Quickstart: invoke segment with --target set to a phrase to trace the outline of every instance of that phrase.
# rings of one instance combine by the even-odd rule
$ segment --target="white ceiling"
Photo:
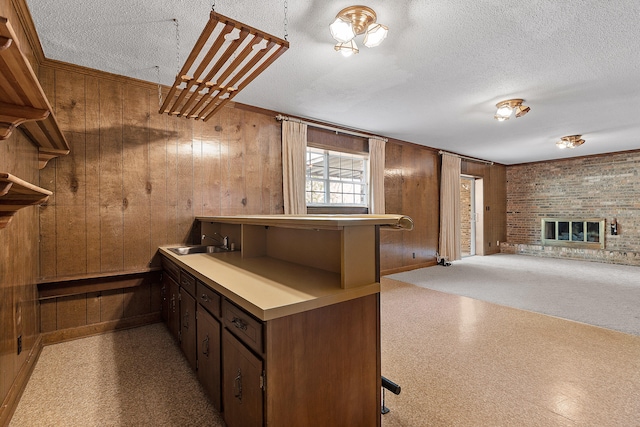
[[[288,39],[291,47],[274,64],[235,97],[235,101],[287,114],[314,119],[496,162],[509,164],[636,149],[640,149],[640,120],[636,108],[640,103],[640,1],[634,0],[473,0],[288,0]],[[27,0],[46,57],[157,83],[156,66],[160,66],[160,83],[171,86],[178,70],[177,55],[184,61],[207,22],[212,0]],[[363,47],[359,36],[360,53],[348,59],[335,52],[328,27],[339,10],[353,4],[364,4],[376,10],[379,21],[390,28],[388,37],[378,48]],[[216,12],[277,36],[284,37],[284,0],[218,0],[215,5]],[[496,102],[511,98],[524,98],[531,111],[527,116],[500,123],[493,119]],[[572,150],[558,150],[554,143],[563,135],[582,134],[587,143]],[[176,36],[175,17],[179,24],[179,44]]]

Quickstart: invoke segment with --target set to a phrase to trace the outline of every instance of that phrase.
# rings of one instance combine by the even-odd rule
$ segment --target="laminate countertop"
[[[380,284],[376,282],[346,289],[341,288],[340,274],[264,256],[243,259],[241,252],[205,253],[178,255],[167,249],[176,245],[159,248],[160,253],[191,274],[208,286],[258,318],[265,321],[306,311],[342,302],[380,292]]]

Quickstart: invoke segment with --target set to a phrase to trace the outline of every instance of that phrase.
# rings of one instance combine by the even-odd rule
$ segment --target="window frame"
[[[339,150],[334,147],[330,147],[307,145],[305,152],[305,202],[308,213],[342,213],[346,214],[359,213],[368,213],[370,200],[369,194],[370,188],[369,154],[366,152],[356,152]],[[340,179],[331,179],[329,172],[330,164],[329,159],[331,154],[343,157],[347,157],[356,158],[363,161],[362,180],[358,182],[348,181],[344,181]],[[362,185],[364,189],[364,203],[331,203],[331,188],[330,184],[335,182],[351,184]],[[327,203],[314,203],[309,201],[307,197],[308,195],[307,185],[310,179],[324,182],[325,194],[325,199],[330,201]],[[321,179],[310,177],[308,166],[310,152],[321,153],[323,157],[322,168],[323,166],[323,178]]]
[[[541,241],[542,245],[547,245],[571,247],[586,249],[598,248],[605,249],[605,238],[606,234],[605,227],[605,219],[601,218],[591,218],[587,219],[571,218],[541,218]],[[589,241],[589,224],[598,223],[598,241]],[[574,224],[581,224],[580,228],[582,235],[582,240],[573,239],[575,227]],[[561,227],[564,231],[566,227],[567,238],[562,238],[565,233],[560,234]],[[548,235],[547,231],[552,231],[553,236]]]

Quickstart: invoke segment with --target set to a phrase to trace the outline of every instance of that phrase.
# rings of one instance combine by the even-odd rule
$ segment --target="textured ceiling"
[[[288,39],[291,47],[272,66],[235,97],[234,101],[301,117],[305,117],[506,164],[510,164],[635,149],[640,149],[640,118],[635,106],[640,105],[640,2],[636,0],[530,0],[368,0],[288,0]],[[206,22],[213,2],[206,0],[111,0],[91,1],[69,0],[27,0],[46,57],[157,83],[159,66],[161,84],[171,85],[179,68],[177,58],[184,62]],[[360,53],[347,59],[335,52],[328,27],[339,10],[353,4],[366,4],[377,11],[378,21],[390,27],[388,38],[377,48],[365,48],[359,36]],[[277,36],[284,37],[284,0],[217,0],[215,11]],[[524,98],[531,111],[527,116],[500,123],[493,119],[496,102],[511,98]],[[563,135],[582,134],[587,143],[572,150],[558,150],[554,143]],[[179,36],[177,40],[174,18],[178,20]]]

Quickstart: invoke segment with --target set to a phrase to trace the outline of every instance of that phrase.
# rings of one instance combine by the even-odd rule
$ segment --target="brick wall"
[[[572,159],[507,166],[507,241],[501,245],[501,252],[582,259],[621,264],[640,265],[640,150],[608,155],[591,156]],[[605,249],[581,249],[541,245],[540,235],[541,219],[546,217],[585,218],[606,218]],[[618,236],[610,235],[610,223],[614,217],[618,223]]]

